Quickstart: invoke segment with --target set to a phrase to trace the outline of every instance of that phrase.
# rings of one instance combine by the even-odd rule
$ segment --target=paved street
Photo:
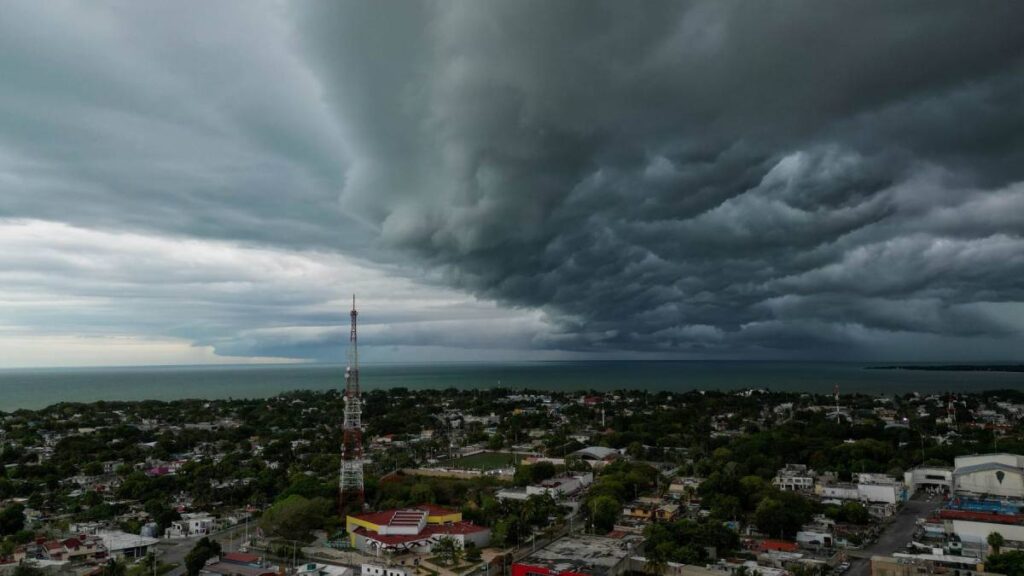
[[[184,558],[201,537],[193,537],[177,540],[163,540],[155,547],[159,552],[158,562],[163,563],[179,565],[167,573],[168,576],[180,576],[185,575]],[[241,539],[244,538],[245,525],[242,524],[214,534],[209,537],[220,544],[225,552],[236,551],[241,543]],[[255,525],[250,523],[249,528],[250,532],[255,530]]]
[[[894,519],[881,534],[876,542],[858,553],[864,557],[851,560],[851,567],[848,572],[848,576],[867,576],[870,572],[870,556],[875,555],[889,555],[895,552],[903,551],[911,539],[915,530],[917,520],[927,516],[941,505],[942,499],[937,497],[930,499],[919,498],[908,501]]]

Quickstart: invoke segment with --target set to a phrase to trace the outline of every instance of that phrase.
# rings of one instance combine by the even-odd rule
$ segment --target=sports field
[[[470,470],[490,470],[509,467],[513,465],[521,459],[521,456],[506,452],[482,452],[476,454],[460,457],[446,463],[447,467]]]

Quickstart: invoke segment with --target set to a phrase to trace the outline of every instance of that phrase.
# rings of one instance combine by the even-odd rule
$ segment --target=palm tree
[[[1004,537],[998,532],[991,532],[987,538],[987,542],[992,549],[992,553],[996,555],[1000,553],[1001,548],[1005,541]]]

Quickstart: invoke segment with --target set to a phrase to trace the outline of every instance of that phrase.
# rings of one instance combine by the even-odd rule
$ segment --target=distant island
[[[870,370],[908,370],[931,371],[953,371],[976,372],[1024,372],[1024,364],[1003,365],[993,364],[976,365],[972,364],[957,364],[955,365],[904,365],[876,366],[866,367]]]

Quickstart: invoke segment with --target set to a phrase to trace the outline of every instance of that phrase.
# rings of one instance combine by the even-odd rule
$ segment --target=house
[[[797,464],[787,464],[784,468],[780,469],[777,474],[773,479],[771,483],[779,489],[784,491],[807,492],[813,491],[817,474],[805,465]]]
[[[169,539],[184,538],[201,535],[209,535],[214,528],[216,521],[214,517],[206,513],[196,513],[192,514],[183,514],[180,520],[173,521],[165,531],[164,537]]]

